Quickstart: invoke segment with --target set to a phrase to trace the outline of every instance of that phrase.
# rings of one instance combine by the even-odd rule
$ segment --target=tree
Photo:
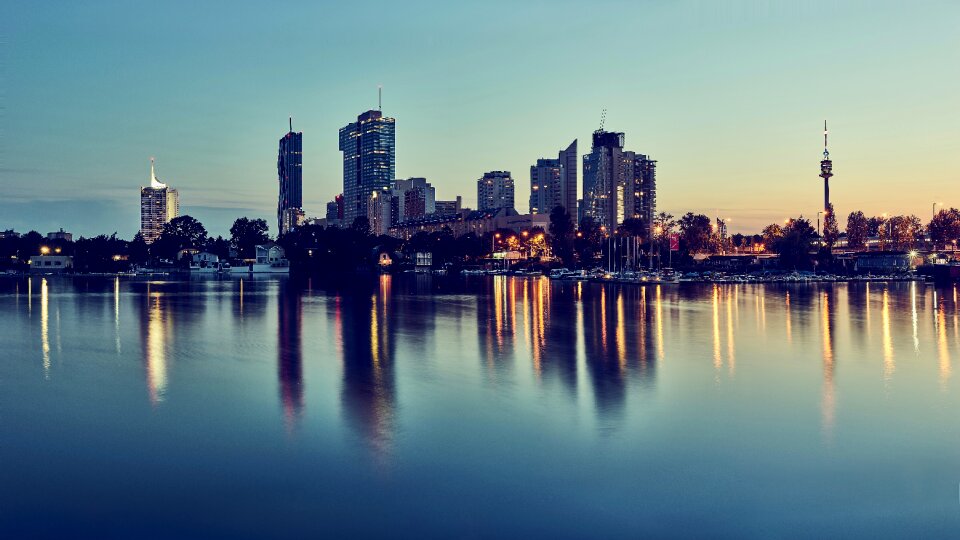
[[[846,227],[847,241],[848,248],[858,250],[865,248],[869,230],[869,225],[867,219],[862,211],[855,211],[848,215]]]
[[[802,217],[790,220],[783,230],[783,236],[775,242],[775,247],[779,255],[780,264],[782,268],[799,269],[809,269],[811,265],[810,248],[817,234],[809,220]]]
[[[648,228],[645,220],[638,218],[627,218],[617,227],[617,233],[622,236],[635,237],[639,237],[645,240],[648,235]]]
[[[907,250],[912,249],[917,237],[918,231],[922,231],[922,225],[920,219],[916,216],[911,215],[907,216],[893,216],[889,221],[890,241],[893,249],[900,250]]]
[[[560,259],[565,266],[570,267],[574,262],[574,228],[573,221],[570,215],[563,206],[558,205],[550,212],[550,223],[549,227],[552,247],[554,255]]]
[[[149,246],[147,245],[141,232],[137,232],[132,241],[128,245],[128,256],[130,264],[138,265],[142,265],[146,264],[149,258]]]
[[[188,215],[184,215],[172,219],[164,225],[160,236],[151,247],[151,253],[160,257],[171,260],[175,258],[178,252],[184,249],[200,249],[206,244],[207,232],[203,225],[196,219]]]
[[[836,217],[834,211],[833,203],[830,203],[827,208],[824,218],[823,231],[823,242],[828,249],[832,249],[840,234]]]
[[[370,234],[371,231],[369,219],[365,216],[357,216],[354,220],[351,226],[351,229],[356,232],[365,236]]]
[[[265,243],[269,241],[267,221],[263,219],[250,219],[246,217],[241,217],[236,220],[230,229],[231,239],[231,244],[237,249],[239,258],[252,258],[256,256],[256,245]]]
[[[184,215],[175,218],[164,224],[161,235],[163,236],[176,237],[185,243],[185,247],[197,248],[202,246],[205,242],[207,238],[207,231],[201,222],[188,215]]]
[[[600,248],[603,238],[603,233],[598,224],[592,216],[585,216],[580,222],[579,228],[574,245],[580,265],[589,265],[593,263]]]
[[[230,251],[231,243],[225,239],[218,235],[216,238],[209,237],[204,247],[204,251],[217,255],[220,259],[228,259],[230,256]],[[255,257],[255,247],[254,249],[254,253],[253,257]]]
[[[867,233],[868,237],[876,237],[881,235],[881,231],[886,221],[884,217],[874,216],[867,219]]]
[[[695,253],[708,251],[710,247],[712,231],[711,222],[710,218],[702,214],[695,214],[688,212],[679,221],[680,234],[686,250],[690,253]]]
[[[761,235],[765,250],[771,252],[776,252],[778,242],[784,235],[784,230],[778,223],[773,223],[763,228]]]
[[[960,236],[960,210],[953,208],[946,210],[941,210],[933,217],[928,226],[928,230],[935,249],[939,246],[945,248],[949,246],[953,246]]]

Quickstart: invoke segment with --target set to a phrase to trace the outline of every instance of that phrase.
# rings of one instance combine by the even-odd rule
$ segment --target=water
[[[741,537],[953,535],[960,525],[960,424],[956,365],[960,348],[957,289],[938,290],[921,284],[654,286],[579,284],[501,277],[449,281],[405,275],[347,287],[325,287],[315,280],[140,281],[106,278],[0,278],[0,536],[271,537],[294,535],[440,537],[589,537],[684,536]]]

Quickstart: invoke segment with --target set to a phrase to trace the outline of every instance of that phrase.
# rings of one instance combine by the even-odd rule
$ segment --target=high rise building
[[[572,217],[576,217],[577,213],[577,203],[578,189],[577,174],[578,166],[577,141],[575,138],[566,149],[559,152],[558,158],[561,168],[560,186],[558,192],[558,197],[555,198],[555,202],[559,205],[563,206]]]
[[[424,178],[397,179],[392,190],[394,196],[398,198],[397,204],[398,208],[394,222],[398,223],[409,220],[421,218],[436,211],[436,201],[435,188]]]
[[[656,162],[646,155],[624,150],[624,134],[599,130],[594,132],[591,153],[583,157],[583,186],[582,215],[591,217],[607,231],[612,231],[627,219],[643,219],[649,226],[655,213],[656,193]]]
[[[339,130],[339,149],[343,154],[343,194],[345,199],[344,216],[345,224],[349,227],[357,216],[367,216],[367,205],[372,192],[391,188],[395,174],[395,119],[382,116],[381,110],[370,110],[358,116],[357,121],[349,124]]]
[[[514,182],[509,171],[492,171],[485,173],[477,182],[477,189],[478,209],[483,211],[500,209],[505,208],[515,210],[514,195]]]
[[[365,206],[371,234],[378,235],[382,235],[387,234],[393,223],[393,215],[396,197],[392,196],[389,188],[379,189],[369,192]]]
[[[540,158],[530,169],[530,176],[531,180],[529,210],[529,214],[549,214],[559,202],[559,191],[562,172],[562,168],[558,159],[546,159]]]
[[[577,208],[577,141],[576,139],[564,150],[559,151],[557,159],[538,159],[535,165],[531,166],[531,181],[530,214],[549,214],[555,207],[560,206],[564,207],[572,217],[576,218]]]
[[[150,183],[149,187],[141,187],[141,225],[140,232],[146,243],[150,244],[160,237],[164,225],[171,220],[179,215],[179,200],[177,190],[170,188],[165,184],[159,181],[155,173],[155,161],[151,157]]]
[[[277,165],[278,173],[279,192],[277,213],[279,234],[285,234],[301,224],[304,214],[302,208],[302,132],[292,132],[292,118],[290,118],[290,129],[279,141],[279,148]]]
[[[584,215],[591,217],[602,227],[609,231],[617,226],[618,191],[622,192],[624,182],[622,171],[624,134],[598,130],[593,133],[591,152],[583,157],[583,193]]]

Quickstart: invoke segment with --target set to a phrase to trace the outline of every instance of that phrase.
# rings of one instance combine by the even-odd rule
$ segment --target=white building
[[[165,184],[159,181],[155,173],[154,159],[151,157],[150,187],[141,187],[141,226],[140,231],[146,243],[151,244],[162,234],[163,225],[179,215],[179,199],[177,190],[170,188]]]

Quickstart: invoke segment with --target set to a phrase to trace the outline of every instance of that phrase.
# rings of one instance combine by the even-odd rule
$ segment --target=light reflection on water
[[[738,513],[748,509],[774,529],[797,518],[812,532],[921,530],[960,525],[944,490],[956,481],[958,426],[951,364],[959,346],[957,289],[936,290],[923,284],[626,286],[498,277],[459,281],[417,276],[382,276],[369,286],[329,287],[294,280],[156,281],[40,278],[0,280],[0,333],[7,352],[0,367],[0,436],[17,444],[0,445],[0,459],[7,464],[0,503],[30,517],[42,507],[62,525],[94,526],[74,509],[90,471],[119,451],[125,458],[95,479],[103,503],[142,518],[153,517],[154,505],[199,523],[205,505],[242,504],[248,492],[225,490],[225,477],[254,492],[264,485],[277,500],[210,533],[316,529],[312,516],[323,515],[331,531],[385,532],[416,515],[412,531],[428,534],[474,529],[488,535],[504,526],[541,527],[564,533],[690,532],[751,533]],[[161,465],[172,483],[193,482],[200,488],[171,503],[166,486],[139,503],[127,488]],[[891,471],[922,454],[926,467],[877,480],[864,472],[872,466]],[[359,520],[355,510],[372,497],[382,506],[380,519]],[[12,530],[31,521],[3,516],[0,526]],[[596,530],[574,515],[608,518]],[[679,506],[700,519],[693,523],[670,512]],[[719,490],[731,495],[719,508],[710,494]],[[48,456],[42,474],[37,453],[67,447]],[[831,501],[851,510],[847,515],[828,508]],[[912,490],[908,507],[900,506],[906,489]],[[639,511],[629,500],[646,501]]]

